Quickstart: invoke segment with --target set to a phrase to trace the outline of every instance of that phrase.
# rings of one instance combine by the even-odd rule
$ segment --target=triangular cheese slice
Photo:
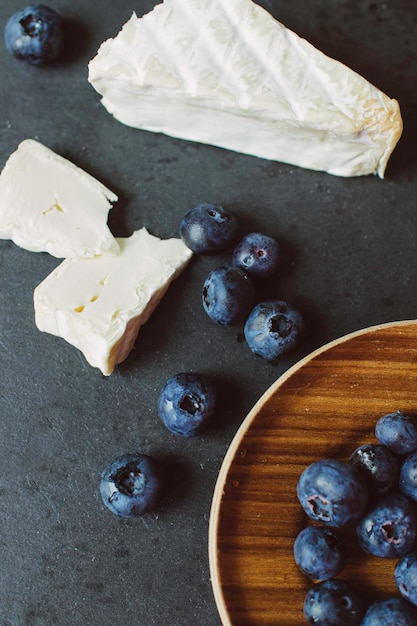
[[[351,176],[377,173],[382,179],[389,158],[402,132],[402,122],[399,105],[362,77],[341,63],[328,57],[273,18],[268,12],[250,0],[165,0],[142,18],[133,15],[115,38],[105,41],[89,65],[89,81],[102,96],[102,105],[121,122],[134,127],[217,146],[268,159],[285,162],[342,176]]]
[[[75,257],[90,257],[100,254],[117,254],[120,249],[107,224],[108,214],[113,202],[117,201],[117,196],[92,176],[66,159],[35,140],[28,139],[21,142],[17,149],[8,159],[0,175],[0,239],[10,239],[22,248],[36,252],[47,252],[58,258]]]
[[[91,365],[100,369],[104,375],[110,375],[116,365],[125,359],[131,350],[141,327],[148,319],[166,292],[170,284],[183,270],[191,259],[193,253],[179,238],[161,239],[149,233],[144,227],[125,238],[116,238],[121,252],[115,256],[105,255],[90,258],[65,260],[34,290],[35,321],[39,330],[61,337],[80,350]]]

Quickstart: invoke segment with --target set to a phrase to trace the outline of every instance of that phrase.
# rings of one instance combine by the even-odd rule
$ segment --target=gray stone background
[[[48,3],[69,21],[68,44],[63,60],[52,67],[30,67],[13,59],[0,43],[0,168],[22,139],[35,138],[97,177],[120,196],[109,220],[114,235],[126,235],[143,225],[160,237],[176,236],[181,215],[199,201],[215,201],[238,214],[243,231],[257,229],[278,237],[285,259],[272,295],[289,300],[303,312],[309,331],[299,350],[273,367],[250,353],[239,330],[219,327],[207,318],[201,307],[201,286],[210,269],[229,256],[195,259],[170,290],[140,334],[132,354],[108,379],[86,364],[82,355],[65,341],[39,332],[34,325],[32,290],[59,263],[56,258],[24,251],[8,241],[0,241],[0,626],[218,626],[219,620],[210,584],[207,539],[211,499],[222,459],[238,427],[257,399],[286,369],[310,351],[349,332],[379,323],[416,317],[417,153],[416,149],[417,5],[411,0],[378,2],[338,0],[266,1],[262,3],[273,15],[326,53],[347,64],[400,102],[405,126],[404,135],[391,160],[384,181],[374,177],[345,179],[127,128],[115,121],[101,106],[98,95],[87,82],[87,65],[104,39],[115,35],[134,10],[140,16],[156,4],[149,0],[133,2],[58,0]],[[136,521],[120,521],[104,508],[97,490],[101,471],[116,455],[137,449],[158,456],[171,467],[171,491],[158,510]],[[215,378],[222,398],[218,419],[204,436],[189,440],[170,435],[156,415],[156,397],[168,376],[183,370],[200,371]],[[13,0],[1,0],[0,27],[22,5]]]

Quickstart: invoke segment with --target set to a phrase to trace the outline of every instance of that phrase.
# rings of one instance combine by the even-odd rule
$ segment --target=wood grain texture
[[[379,326],[357,332],[325,346],[304,359],[282,376],[264,395],[246,418],[231,444],[221,469],[213,498],[209,535],[209,550],[212,584],[220,616],[225,626],[301,626],[306,623],[303,614],[303,600],[310,583],[296,568],[293,558],[293,540],[307,521],[296,497],[296,485],[300,474],[307,464],[324,457],[347,459],[356,446],[376,441],[374,431],[376,420],[382,415],[399,409],[417,416],[417,321],[403,321]],[[351,580],[366,590],[370,599],[395,592],[393,579],[394,561],[365,556],[357,546],[352,528],[344,531],[350,559],[341,576]]]

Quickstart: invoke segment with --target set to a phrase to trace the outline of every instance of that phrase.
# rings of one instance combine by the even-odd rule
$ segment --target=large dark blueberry
[[[204,431],[213,417],[217,406],[217,395],[213,384],[206,376],[196,373],[180,373],[168,379],[161,391],[158,400],[158,413],[166,427],[173,433],[188,437],[199,435]]]
[[[396,584],[402,596],[414,605],[417,605],[417,552],[414,551],[407,554],[398,561],[395,567],[394,576]]]
[[[364,444],[356,449],[352,454],[350,458],[350,464],[362,473],[368,482],[370,495],[384,495],[396,485],[399,473],[399,463],[398,459],[389,449],[382,445],[376,444]]]
[[[137,517],[154,507],[160,496],[163,483],[163,471],[159,463],[151,457],[144,454],[137,453],[122,455],[113,461],[102,473],[100,485],[100,491],[104,504],[115,514],[123,518]]]
[[[63,26],[61,16],[54,10],[44,5],[31,5],[11,15],[5,26],[4,37],[6,46],[10,53],[18,59],[35,65],[52,62],[57,58],[61,50],[63,42]]]
[[[297,565],[304,574],[315,580],[326,580],[337,576],[344,566],[346,558],[345,547],[340,537],[336,534],[334,530],[327,527],[319,526],[308,526],[299,532],[294,543],[294,558]]]
[[[417,502],[417,452],[409,455],[403,462],[400,469],[399,482],[399,487],[402,493],[403,493],[413,500]]]
[[[181,221],[179,230],[181,239],[195,254],[213,255],[225,250],[234,244],[237,236],[238,224],[234,215],[226,211],[222,206],[209,203],[200,203],[185,214]]]
[[[372,603],[367,610],[360,626],[417,626],[417,609],[403,598],[394,597],[383,600],[379,600]]]
[[[297,346],[304,331],[304,322],[300,313],[286,302],[278,300],[272,300],[259,303],[251,310],[244,327],[244,336],[249,347],[254,353],[268,361],[274,362]]]
[[[202,292],[202,301],[204,310],[212,320],[224,325],[236,325],[244,323],[253,305],[254,293],[253,285],[249,277],[239,268],[232,266],[223,265],[212,270],[204,282]]]
[[[375,433],[379,442],[387,447],[399,456],[406,456],[417,451],[417,421],[414,417],[405,415],[400,410],[384,415],[376,422]]]
[[[307,622],[311,626],[359,626],[365,611],[365,601],[361,594],[349,583],[342,579],[333,579],[317,583],[311,587],[305,596],[304,607],[304,615]]]
[[[310,464],[302,473],[297,484],[297,496],[304,510],[311,519],[329,526],[338,527],[345,526],[357,522],[362,515],[368,502],[368,490],[365,481],[357,471],[347,463],[333,459],[323,459]]]
[[[403,494],[392,493],[383,497],[374,504],[364,515],[357,525],[356,529],[359,542],[362,549],[369,554],[384,558],[398,558],[410,551],[414,544],[417,536],[417,506]]]
[[[276,271],[279,263],[280,255],[280,251],[277,241],[271,237],[260,233],[255,232],[246,235],[238,244],[233,253],[233,263],[254,278],[270,278]]]

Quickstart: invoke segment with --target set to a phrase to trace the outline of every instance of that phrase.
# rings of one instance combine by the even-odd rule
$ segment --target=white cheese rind
[[[133,15],[115,38],[105,41],[89,64],[89,81],[101,96],[103,105],[116,119],[130,126],[216,146],[342,176],[354,176],[375,173],[383,177],[390,156],[402,133],[402,121],[398,102],[390,98],[359,75],[341,63],[328,57],[276,20],[263,8],[249,0],[165,0],[142,18]]]
[[[71,162],[57,154],[37,141],[29,139],[20,143],[17,149],[9,158],[0,175],[0,239],[12,239],[16,244],[25,249],[37,252],[47,252],[58,258],[75,257],[91,257],[98,254],[117,254],[119,247],[107,225],[108,214],[113,202],[117,201],[117,196],[93,177]]]
[[[192,256],[191,250],[178,238],[163,240],[148,233],[143,227],[127,238],[117,238],[121,253],[115,256],[99,256],[89,259],[65,259],[34,291],[35,321],[39,330],[61,337],[80,350],[91,365],[100,369],[104,375],[109,376],[117,364],[123,361],[132,349],[140,328],[149,318],[172,282],[186,266]]]

